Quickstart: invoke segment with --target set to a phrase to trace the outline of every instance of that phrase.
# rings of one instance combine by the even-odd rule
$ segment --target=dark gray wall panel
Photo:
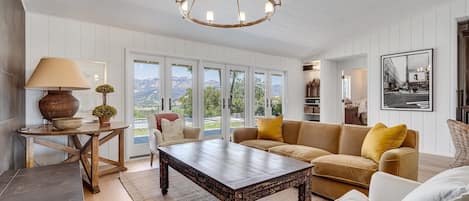
[[[0,0],[0,92],[0,172],[6,170],[20,167],[24,164],[23,160],[24,152],[20,150],[24,147],[15,134],[15,130],[20,127],[24,126],[25,119],[24,104],[24,83],[25,61],[25,13],[21,1],[17,0]]]

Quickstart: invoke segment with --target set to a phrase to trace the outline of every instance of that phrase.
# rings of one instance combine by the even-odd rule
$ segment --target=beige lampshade
[[[89,89],[90,85],[87,81],[82,74],[78,65],[73,61],[69,59],[61,58],[42,58],[31,76],[26,84],[25,88],[31,89],[54,90],[82,90]]]

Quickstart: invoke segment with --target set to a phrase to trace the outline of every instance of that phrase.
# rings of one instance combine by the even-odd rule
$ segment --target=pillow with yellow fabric
[[[402,124],[392,127],[388,127],[382,123],[377,123],[367,134],[362,145],[361,153],[362,157],[368,158],[378,163],[379,163],[381,157],[383,153],[387,151],[392,149],[399,148],[405,140],[407,133],[407,129],[406,125]]]
[[[257,121],[258,128],[258,132],[257,139],[272,140],[281,142],[285,141],[283,139],[282,128],[283,116],[279,116],[275,118],[258,118]]]

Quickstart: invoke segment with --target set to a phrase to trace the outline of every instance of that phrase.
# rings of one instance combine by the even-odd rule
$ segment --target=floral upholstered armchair
[[[152,166],[154,157],[154,155],[158,153],[158,146],[166,146],[186,143],[199,141],[201,137],[200,133],[202,129],[198,128],[183,127],[183,137],[176,139],[173,138],[171,139],[163,133],[162,124],[162,118],[173,122],[179,119],[183,121],[181,125],[184,125],[184,118],[179,115],[180,114],[174,113],[160,113],[156,114],[152,114],[147,117],[149,128],[149,142],[151,161],[150,165]]]

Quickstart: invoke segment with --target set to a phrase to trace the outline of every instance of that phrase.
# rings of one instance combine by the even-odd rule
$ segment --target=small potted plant
[[[114,92],[114,88],[110,85],[106,84],[102,85],[101,85],[96,88],[96,92],[101,93],[102,93],[103,100],[103,104],[94,108],[93,113],[92,111],[93,116],[95,116],[99,118],[99,120],[100,126],[105,127],[110,126],[110,118],[116,115],[117,111],[114,107],[107,105],[107,95],[108,93],[112,93]]]
[[[102,105],[95,107],[95,109],[93,111],[93,115],[99,118],[99,119],[100,126],[107,127],[105,126],[110,126],[110,118],[116,115],[117,114],[117,110],[113,107],[108,105]]]

